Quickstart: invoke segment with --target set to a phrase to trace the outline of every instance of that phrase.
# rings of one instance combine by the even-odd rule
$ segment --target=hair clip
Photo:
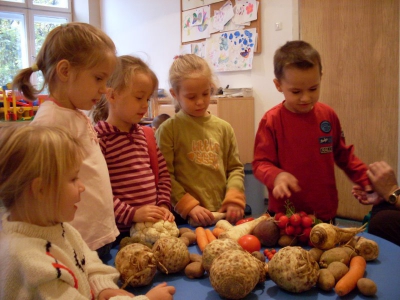
[[[176,57],[175,55],[173,59],[175,60],[179,58],[183,57],[183,55],[176,55]]]
[[[35,72],[39,71],[38,65],[37,64],[33,64],[31,67],[32,71]]]

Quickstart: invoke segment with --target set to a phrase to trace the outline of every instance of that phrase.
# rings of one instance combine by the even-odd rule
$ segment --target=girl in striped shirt
[[[154,134],[147,141],[144,129],[139,123],[148,110],[148,102],[158,89],[158,79],[154,73],[141,59],[126,55],[119,57],[115,71],[108,81],[108,91],[105,96],[96,106],[93,112],[93,119],[97,123],[95,127],[100,139],[100,146],[108,166],[114,198],[114,208],[116,223],[121,233],[117,241],[118,242],[124,237],[129,236],[129,232],[132,225],[137,222],[155,222],[162,219],[174,222],[174,217],[172,213],[170,200],[171,186],[170,176],[164,158],[155,143]],[[150,147],[154,146],[154,158],[156,167],[152,167],[152,159]]]

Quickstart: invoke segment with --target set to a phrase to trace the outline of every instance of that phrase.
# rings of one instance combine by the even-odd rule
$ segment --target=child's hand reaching
[[[198,224],[201,224],[201,226],[205,226],[212,225],[214,220],[214,215],[207,209],[199,205],[197,205],[190,211],[188,215],[192,220],[194,222]]]
[[[163,220],[165,221],[174,222],[175,218],[173,214],[166,205],[160,205],[160,208],[162,208],[164,212],[164,215]]]
[[[273,196],[278,199],[283,198],[290,198],[292,194],[292,192],[297,192],[301,190],[300,186],[298,184],[298,180],[291,174],[287,172],[281,172],[276,178],[274,183]]]
[[[352,189],[352,193],[355,198],[361,203],[359,204],[368,205],[374,205],[378,204],[384,200],[384,199],[377,194],[377,193],[372,190],[371,186],[366,186],[364,191],[364,189],[360,186],[358,185],[354,185]]]
[[[134,214],[133,221],[134,223],[143,222],[156,222],[160,220],[163,220],[165,215],[165,210],[162,208],[158,206],[154,205],[145,205],[137,209],[136,213]]]
[[[166,282],[159,284],[150,290],[146,295],[150,300],[172,300],[175,293],[175,287],[171,286],[168,286]]]
[[[240,206],[232,204],[231,204],[227,206],[226,213],[226,220],[233,224],[235,224],[238,220],[242,219],[244,215],[244,211]]]
[[[128,297],[134,298],[133,297],[135,296],[133,294],[126,291],[122,289],[105,289],[101,291],[98,296],[98,300],[99,300],[118,299],[118,296],[124,296],[124,298],[128,299]]]

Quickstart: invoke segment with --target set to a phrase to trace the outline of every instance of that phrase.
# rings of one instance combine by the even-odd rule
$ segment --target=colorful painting
[[[257,19],[258,3],[258,1],[254,0],[236,0],[235,8],[234,13],[235,11],[235,14],[233,18],[233,22],[236,24],[244,24],[253,21]]]
[[[192,43],[191,46],[191,53],[201,57],[204,58],[205,58],[205,42],[201,42],[197,43]]]
[[[252,29],[239,30],[214,34],[206,40],[206,59],[213,67],[216,72],[230,71],[247,70],[252,69],[252,62],[256,45],[257,36],[256,29],[252,28]]]
[[[202,39],[208,38],[210,35],[209,30],[209,26],[210,6],[204,6],[200,9],[195,9],[182,12],[182,43]],[[199,24],[199,16],[203,22]]]

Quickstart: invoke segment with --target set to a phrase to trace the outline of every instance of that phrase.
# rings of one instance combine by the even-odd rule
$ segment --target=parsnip
[[[211,213],[214,215],[214,223],[209,225],[213,225],[215,224],[220,220],[224,219],[226,217],[226,213],[214,212]],[[197,227],[202,226],[202,225],[194,221],[190,218],[188,220],[188,224],[193,227]]]
[[[241,237],[247,234],[251,234],[251,233],[255,227],[257,225],[262,221],[271,218],[270,216],[262,216],[254,220],[234,226],[226,231],[222,233],[219,235],[219,239],[228,238],[232,239],[236,241]]]
[[[234,225],[232,225],[229,221],[222,219],[224,220],[219,220],[216,224],[215,226],[216,228],[220,228],[224,230],[225,231],[226,231],[234,227]]]
[[[324,250],[330,249],[335,247],[339,244],[345,244],[350,240],[357,234],[365,230],[366,224],[360,227],[356,228],[341,228],[331,224],[321,223],[314,226],[311,231],[310,236],[310,240],[313,245],[317,248]]]

